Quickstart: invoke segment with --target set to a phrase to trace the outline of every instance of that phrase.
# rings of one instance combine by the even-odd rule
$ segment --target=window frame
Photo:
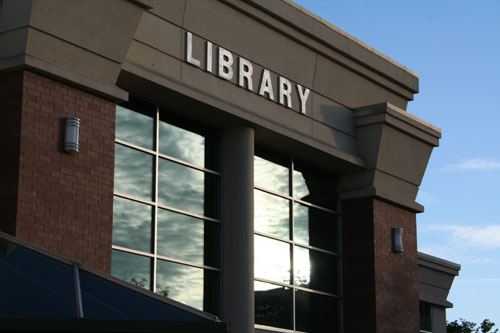
[[[113,244],[111,250],[148,258],[150,262],[150,279],[148,289],[157,293],[157,268],[159,260],[196,268],[203,269],[203,290],[207,289],[205,271],[211,271],[217,274],[216,282],[211,282],[216,289],[217,299],[212,299],[207,310],[205,304],[205,292],[203,302],[203,311],[211,312],[218,316],[221,312],[221,287],[222,255],[220,250],[222,246],[222,224],[221,219],[222,207],[221,134],[219,129],[180,115],[169,109],[131,97],[129,102],[118,105],[129,110],[152,117],[153,123],[153,149],[146,148],[119,138],[115,136],[115,144],[144,153],[153,158],[152,187],[153,197],[149,200],[125,193],[117,191],[114,185],[113,197],[129,200],[146,205],[152,208],[151,227],[151,252],[146,252]],[[201,264],[158,254],[158,222],[160,209],[197,219],[203,222],[216,224],[218,229],[217,238],[218,245],[212,260],[216,265]],[[159,165],[161,159],[175,163],[183,167],[203,172],[204,178],[204,187],[207,182],[207,175],[216,178],[216,194],[207,193],[207,189],[205,186],[203,200],[205,205],[207,196],[217,196],[216,203],[212,203],[216,212],[214,217],[203,214],[192,212],[163,204],[159,202],[159,184],[160,180]],[[208,136],[212,142],[209,148],[205,141],[205,165],[201,166],[170,156],[160,152],[160,122],[164,122],[187,131],[201,135],[207,140]],[[206,244],[204,244],[203,257],[207,253]],[[207,155],[213,155],[210,162],[207,161]],[[206,167],[209,162],[212,168]]]
[[[255,328],[269,331],[297,333],[307,333],[297,329],[297,315],[296,292],[300,291],[330,297],[338,302],[338,332],[342,332],[342,304],[343,300],[342,275],[342,255],[340,201],[340,176],[333,172],[325,172],[336,178],[336,183],[335,198],[336,196],[335,210],[323,207],[318,205],[298,198],[294,196],[294,171],[298,171],[296,168],[296,163],[307,166],[310,169],[326,170],[319,168],[311,167],[309,163],[304,163],[298,159],[290,155],[274,151],[260,145],[256,145],[254,156],[287,168],[288,170],[288,184],[289,190],[287,194],[277,192],[258,185],[254,183],[254,192],[258,191],[284,199],[288,200],[289,205],[289,237],[286,239],[255,230],[254,235],[281,242],[288,244],[290,248],[290,283],[285,283],[254,276],[254,282],[260,282],[292,289],[292,329],[281,328],[259,324],[255,323]],[[299,247],[311,251],[316,251],[330,255],[336,258],[337,262],[338,282],[338,293],[331,293],[296,285],[295,276],[294,257],[295,247]],[[307,207],[314,208],[332,215],[337,225],[337,251],[332,251],[302,243],[295,240],[295,221],[294,206],[296,203]]]

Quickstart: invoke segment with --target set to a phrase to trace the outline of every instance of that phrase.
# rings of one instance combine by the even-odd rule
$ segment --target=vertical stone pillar
[[[228,322],[230,333],[249,333],[254,331],[254,297],[253,278],[254,274],[253,209],[254,202],[253,197],[254,175],[253,161],[254,151],[254,128],[241,126],[224,130],[223,191],[223,268],[222,279],[223,283],[222,312],[222,319]]]

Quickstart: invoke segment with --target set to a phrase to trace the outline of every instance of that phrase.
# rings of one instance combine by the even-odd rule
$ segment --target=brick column
[[[22,104],[15,112],[11,112],[10,119],[20,118],[18,136],[13,129],[9,134],[8,142],[14,146],[18,144],[18,178],[16,186],[16,213],[7,224],[15,224],[14,228],[1,229],[43,248],[109,273],[111,261],[112,212],[113,198],[115,109],[114,103],[51,79],[26,71],[11,74],[22,79]],[[69,155],[61,152],[62,134],[62,117],[78,116],[81,120],[80,137],[80,152],[74,155]],[[1,123],[2,131],[11,126],[7,123]],[[9,176],[2,173],[2,184]]]
[[[343,249],[344,324],[345,332],[419,332],[418,276],[416,232],[416,218],[414,213],[382,201],[370,198],[348,200],[342,201]],[[392,253],[392,244],[391,229],[397,227],[404,228],[404,253]]]

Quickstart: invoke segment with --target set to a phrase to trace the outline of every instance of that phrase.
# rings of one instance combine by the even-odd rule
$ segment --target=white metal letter
[[[192,33],[190,32],[186,32],[186,61],[191,64],[195,66],[200,67],[200,61],[196,59],[192,56]]]
[[[212,51],[212,45],[213,45],[210,41],[206,41],[206,71],[208,72],[212,72],[212,56],[213,58]]]
[[[253,83],[252,79],[253,71],[253,66],[251,62],[241,57],[239,57],[239,63],[238,82],[239,86],[240,86],[247,89],[251,91],[253,91]],[[245,86],[245,78],[247,83]]]
[[[308,97],[309,97],[310,91],[308,88],[304,88],[299,84],[297,84],[297,89],[301,103],[301,107],[300,111],[302,114],[306,114],[306,105]]]
[[[218,62],[218,76],[222,78],[227,80],[231,80],[233,77],[233,71],[232,67],[233,63],[233,58],[232,53],[220,47],[218,49],[219,53]]]
[[[265,69],[263,69],[262,74],[262,76],[260,84],[259,95],[264,96],[265,92],[269,95],[269,99],[273,100],[274,102],[274,96],[271,79],[269,70]]]
[[[292,108],[291,92],[292,88],[291,84],[289,80],[283,77],[279,76],[279,103],[288,107],[288,108]],[[286,98],[286,106],[285,103],[285,96]]]

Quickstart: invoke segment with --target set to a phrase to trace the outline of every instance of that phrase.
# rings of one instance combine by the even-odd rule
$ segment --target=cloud
[[[463,264],[496,264],[498,261],[498,252],[500,249],[500,225],[496,224],[480,226],[475,226],[444,224],[437,224],[435,225],[429,225],[419,226],[420,239],[425,239],[426,241],[419,244],[419,251],[445,259]],[[427,237],[429,235],[434,237]]]
[[[452,244],[475,249],[486,250],[493,250],[500,249],[500,225],[476,226],[450,225],[431,225],[423,229],[428,232],[444,232],[448,233],[449,241]]]
[[[439,169],[438,171],[491,171],[500,170],[500,161],[493,160],[489,159],[479,158],[474,158],[470,159],[464,159],[457,163],[447,165]]]

